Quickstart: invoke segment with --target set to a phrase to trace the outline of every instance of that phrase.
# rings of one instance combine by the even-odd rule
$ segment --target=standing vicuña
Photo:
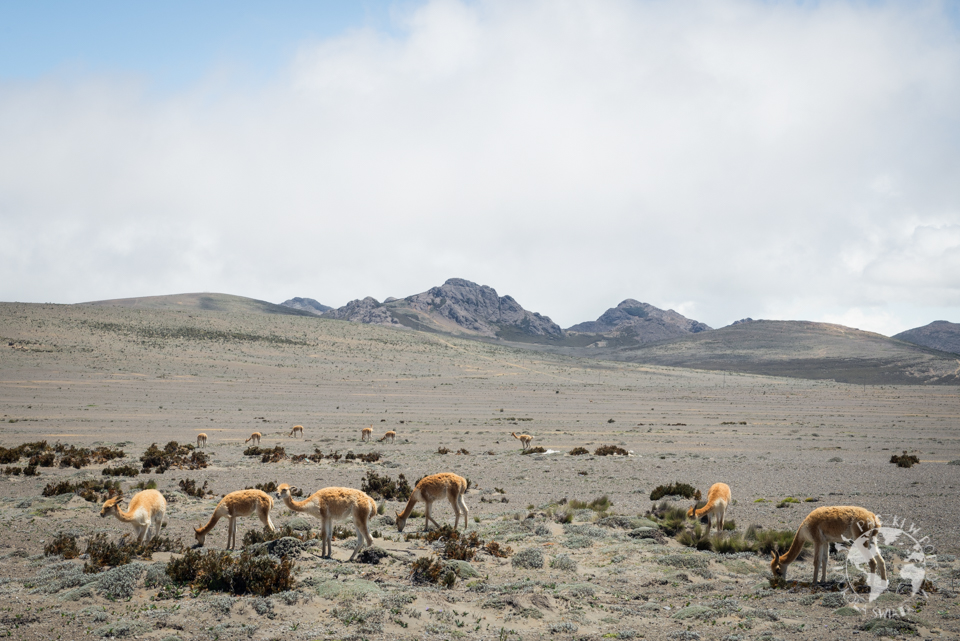
[[[205,433],[199,433],[197,436],[197,447],[205,447],[207,443],[208,437]]]
[[[450,473],[439,473],[421,479],[412,493],[403,511],[396,513],[396,523],[398,530],[402,532],[406,522],[411,514],[416,503],[421,500],[425,505],[425,523],[424,530],[428,529],[431,520],[439,529],[439,525],[430,515],[433,502],[444,497],[448,499],[456,514],[454,529],[457,529],[462,513],[465,531],[468,525],[468,511],[463,498],[467,488],[467,481],[463,477]]]
[[[384,435],[378,442],[388,441],[391,443],[395,443],[396,432],[391,430],[392,431],[387,431]]]
[[[123,523],[133,524],[138,543],[147,542],[159,536],[166,509],[166,502],[161,493],[156,490],[145,490],[134,495],[126,513],[121,510],[120,502],[123,496],[118,496],[105,500],[99,516],[105,517],[112,513]],[[152,537],[150,534],[151,524],[154,528]]]
[[[364,428],[362,430],[361,437],[361,441],[368,442],[372,437],[373,429],[372,431],[372,427]]]
[[[259,446],[262,436],[261,432],[253,432],[249,438],[243,442],[246,443],[252,441],[255,446]]]
[[[515,438],[521,440],[522,449],[525,450],[530,446],[530,444],[534,437],[530,435],[524,434],[517,435],[514,431],[511,435]]]
[[[229,517],[227,549],[233,549],[236,544],[237,519],[256,513],[267,530],[277,531],[270,518],[270,511],[273,506],[273,499],[263,491],[254,489],[236,491],[228,494],[219,502],[208,523],[203,528],[194,528],[198,547],[202,547],[206,536],[214,527],[220,518]]]
[[[293,427],[289,436],[293,436],[295,439],[298,434],[302,437],[303,435],[303,426],[301,425],[297,425]]]
[[[718,533],[722,533],[724,528],[724,520],[725,512],[731,501],[731,492],[729,486],[723,483],[716,483],[709,488],[706,505],[698,510],[695,505],[688,510],[687,514],[688,518],[700,518],[706,515],[707,521],[707,526],[706,535],[709,535],[710,529],[713,521],[715,521]]]
[[[800,554],[805,542],[812,542],[814,546],[814,567],[813,582],[816,583],[818,572],[822,577],[821,581],[825,583],[829,552],[829,544],[855,540],[866,534],[864,550],[860,551],[868,558],[871,573],[877,572],[878,567],[881,580],[886,581],[886,567],[876,543],[876,539],[881,522],[875,514],[861,507],[849,506],[825,506],[813,510],[801,524],[788,551],[782,557],[772,551],[771,570],[775,576],[786,578],[787,568]]]
[[[357,535],[357,544],[348,561],[352,561],[364,545],[371,546],[374,542],[368,530],[368,522],[377,512],[377,506],[373,499],[360,490],[341,487],[330,487],[319,490],[303,501],[297,501],[292,498],[291,487],[286,483],[279,485],[277,494],[291,510],[309,514],[321,520],[322,540],[322,556],[330,558],[332,554],[332,535],[334,522],[352,518]]]

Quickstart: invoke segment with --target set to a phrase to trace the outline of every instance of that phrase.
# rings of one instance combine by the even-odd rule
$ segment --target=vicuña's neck
[[[125,513],[118,507],[115,513],[117,519],[124,523],[131,523],[134,519],[134,514],[133,509]]]
[[[285,504],[291,509],[298,512],[303,512],[305,506],[310,499],[305,499],[304,501],[298,502],[293,499],[291,495],[285,495],[283,498]]]
[[[801,535],[802,529],[801,527],[796,534],[790,547],[786,553],[778,559],[781,564],[787,564],[791,563],[800,555],[805,543],[805,538]]]
[[[416,503],[417,503],[417,500],[412,494],[402,512],[398,515],[402,518],[408,518],[412,512]]]
[[[212,530],[220,518],[219,512],[215,511],[208,523],[202,528],[199,531],[200,534],[205,534]]]

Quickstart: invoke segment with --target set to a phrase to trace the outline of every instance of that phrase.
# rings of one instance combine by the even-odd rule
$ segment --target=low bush
[[[139,471],[135,467],[128,465],[120,466],[113,468],[107,467],[102,470],[102,475],[117,477],[115,476],[135,477],[139,475]]]
[[[550,568],[571,572],[576,572],[577,568],[577,562],[573,558],[566,554],[559,554],[550,560]]]
[[[576,447],[567,454],[574,456],[585,455],[590,453],[586,448],[580,447]]]
[[[611,455],[628,456],[629,452],[621,447],[612,445],[606,445],[598,447],[595,451],[594,454],[598,456],[607,456]]]
[[[276,463],[287,458],[287,455],[283,446],[276,446],[272,449],[262,450],[261,463]]]
[[[23,476],[40,476],[35,465],[29,465],[23,468]]]
[[[29,461],[30,465],[42,467],[51,467],[55,464],[56,456],[53,451],[48,451],[32,456]]]
[[[204,481],[203,486],[198,487],[196,483],[193,479],[181,479],[178,484],[179,488],[186,494],[198,498],[202,498],[208,494],[213,494],[213,492],[208,489],[208,481]]]
[[[522,455],[539,454],[547,453],[543,447],[537,446],[538,447],[529,448],[521,452]]]
[[[439,446],[437,452],[438,454],[445,455],[450,453],[450,451],[447,447]]]
[[[501,546],[497,541],[492,541],[484,545],[484,550],[489,554],[497,558],[506,558],[513,554],[512,548],[508,546]]]
[[[87,480],[74,483],[63,481],[47,484],[42,491],[42,496],[56,496],[61,494],[74,493],[80,496],[89,502],[98,503],[121,493],[120,481],[114,480],[97,480]]]
[[[89,573],[99,572],[106,567],[113,567],[127,564],[136,558],[151,559],[152,552],[180,552],[185,548],[180,540],[174,541],[166,537],[158,537],[146,543],[139,543],[128,535],[124,535],[118,542],[111,542],[105,533],[98,533],[89,539],[84,553],[89,556],[84,568],[84,572]]]
[[[195,590],[205,590],[230,593],[237,595],[252,594],[263,597],[293,589],[295,584],[293,573],[295,564],[285,557],[278,561],[265,554],[255,555],[245,550],[238,556],[233,556],[229,551],[209,550],[188,550],[182,557],[171,560],[167,567],[167,573],[176,584],[189,585]]]
[[[920,462],[919,458],[914,455],[909,455],[905,449],[901,455],[892,455],[890,459],[890,463],[895,464],[899,467],[904,468],[910,468],[915,464],[919,464]]]
[[[458,455],[469,455],[470,453],[469,451],[464,448],[460,448],[456,453]]]
[[[438,584],[448,569],[446,566],[439,558],[421,557],[412,563],[410,577],[411,581],[416,584]]]
[[[687,509],[676,506],[666,501],[662,501],[651,510],[647,512],[647,516],[656,521],[664,532],[669,535],[674,535],[683,530],[687,522]]]
[[[148,448],[140,458],[143,473],[149,473],[154,470],[158,474],[163,474],[167,469],[174,468],[192,470],[203,469],[208,466],[209,458],[205,452],[196,450],[192,444],[180,444],[175,441],[169,441],[162,450],[154,443]]]
[[[538,569],[543,567],[544,561],[542,552],[536,548],[527,548],[514,555],[511,562],[514,568]]]
[[[4,474],[18,476],[23,473],[23,468],[14,466],[8,466],[3,469]]]
[[[44,555],[48,556],[59,555],[65,560],[79,558],[80,552],[76,535],[62,534],[56,535],[53,540],[44,547]]]
[[[369,470],[364,478],[361,482],[361,490],[376,499],[405,501],[409,499],[412,489],[405,476],[401,473],[395,481],[386,475],[378,475],[374,470]]]
[[[699,491],[692,486],[685,483],[676,482],[669,485],[661,485],[657,487],[650,493],[650,501],[657,501],[666,496],[680,496],[684,498],[699,500]]]
[[[378,461],[382,458],[380,452],[375,452],[356,454],[352,451],[349,451],[344,457],[345,460],[358,460],[362,462],[373,463]]]
[[[320,539],[320,532],[313,533],[309,530],[295,531],[289,524],[272,532],[268,530],[248,530],[244,535],[242,539],[242,546],[246,547],[257,544],[277,540],[282,538],[291,537],[304,542],[314,539]]]

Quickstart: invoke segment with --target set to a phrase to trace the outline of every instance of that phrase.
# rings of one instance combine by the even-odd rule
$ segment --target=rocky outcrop
[[[367,297],[361,300],[355,300],[340,308],[326,312],[321,316],[328,318],[368,324],[391,325],[399,325],[398,321],[392,316],[389,309],[385,307],[375,299],[371,297]]]
[[[912,329],[896,334],[893,338],[926,347],[942,351],[960,354],[960,324],[943,321],[935,321],[925,326]]]
[[[433,318],[442,325],[451,323],[468,332],[492,337],[513,332],[535,336],[562,336],[563,330],[547,316],[525,310],[512,296],[499,296],[494,288],[459,278],[448,279],[442,286],[432,288],[426,292],[408,297],[391,305],[402,306]]]
[[[652,305],[627,298],[615,308],[610,308],[596,320],[577,324],[567,329],[568,332],[601,334],[609,336],[621,336],[634,338],[640,342],[648,342],[671,339],[711,330],[706,324],[687,318],[672,310],[663,310]]]
[[[324,305],[311,298],[306,298],[296,297],[280,303],[282,306],[309,312],[318,315],[322,314],[333,309],[332,307]]]

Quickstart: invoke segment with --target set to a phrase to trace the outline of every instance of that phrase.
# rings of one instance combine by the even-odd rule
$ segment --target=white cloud
[[[209,289],[279,301],[299,294],[337,305],[356,297],[410,295],[455,275],[488,284],[566,326],[595,317],[628,296],[661,305],[677,300],[713,327],[744,317],[852,318],[867,308],[861,328],[894,327],[904,308],[960,311],[960,44],[940,5],[826,3],[815,6],[745,2],[430,2],[398,17],[398,36],[363,29],[301,48],[286,72],[265,88],[233,87],[217,77],[184,93],[157,98],[129,79],[54,77],[0,88],[0,300],[71,301]]]

